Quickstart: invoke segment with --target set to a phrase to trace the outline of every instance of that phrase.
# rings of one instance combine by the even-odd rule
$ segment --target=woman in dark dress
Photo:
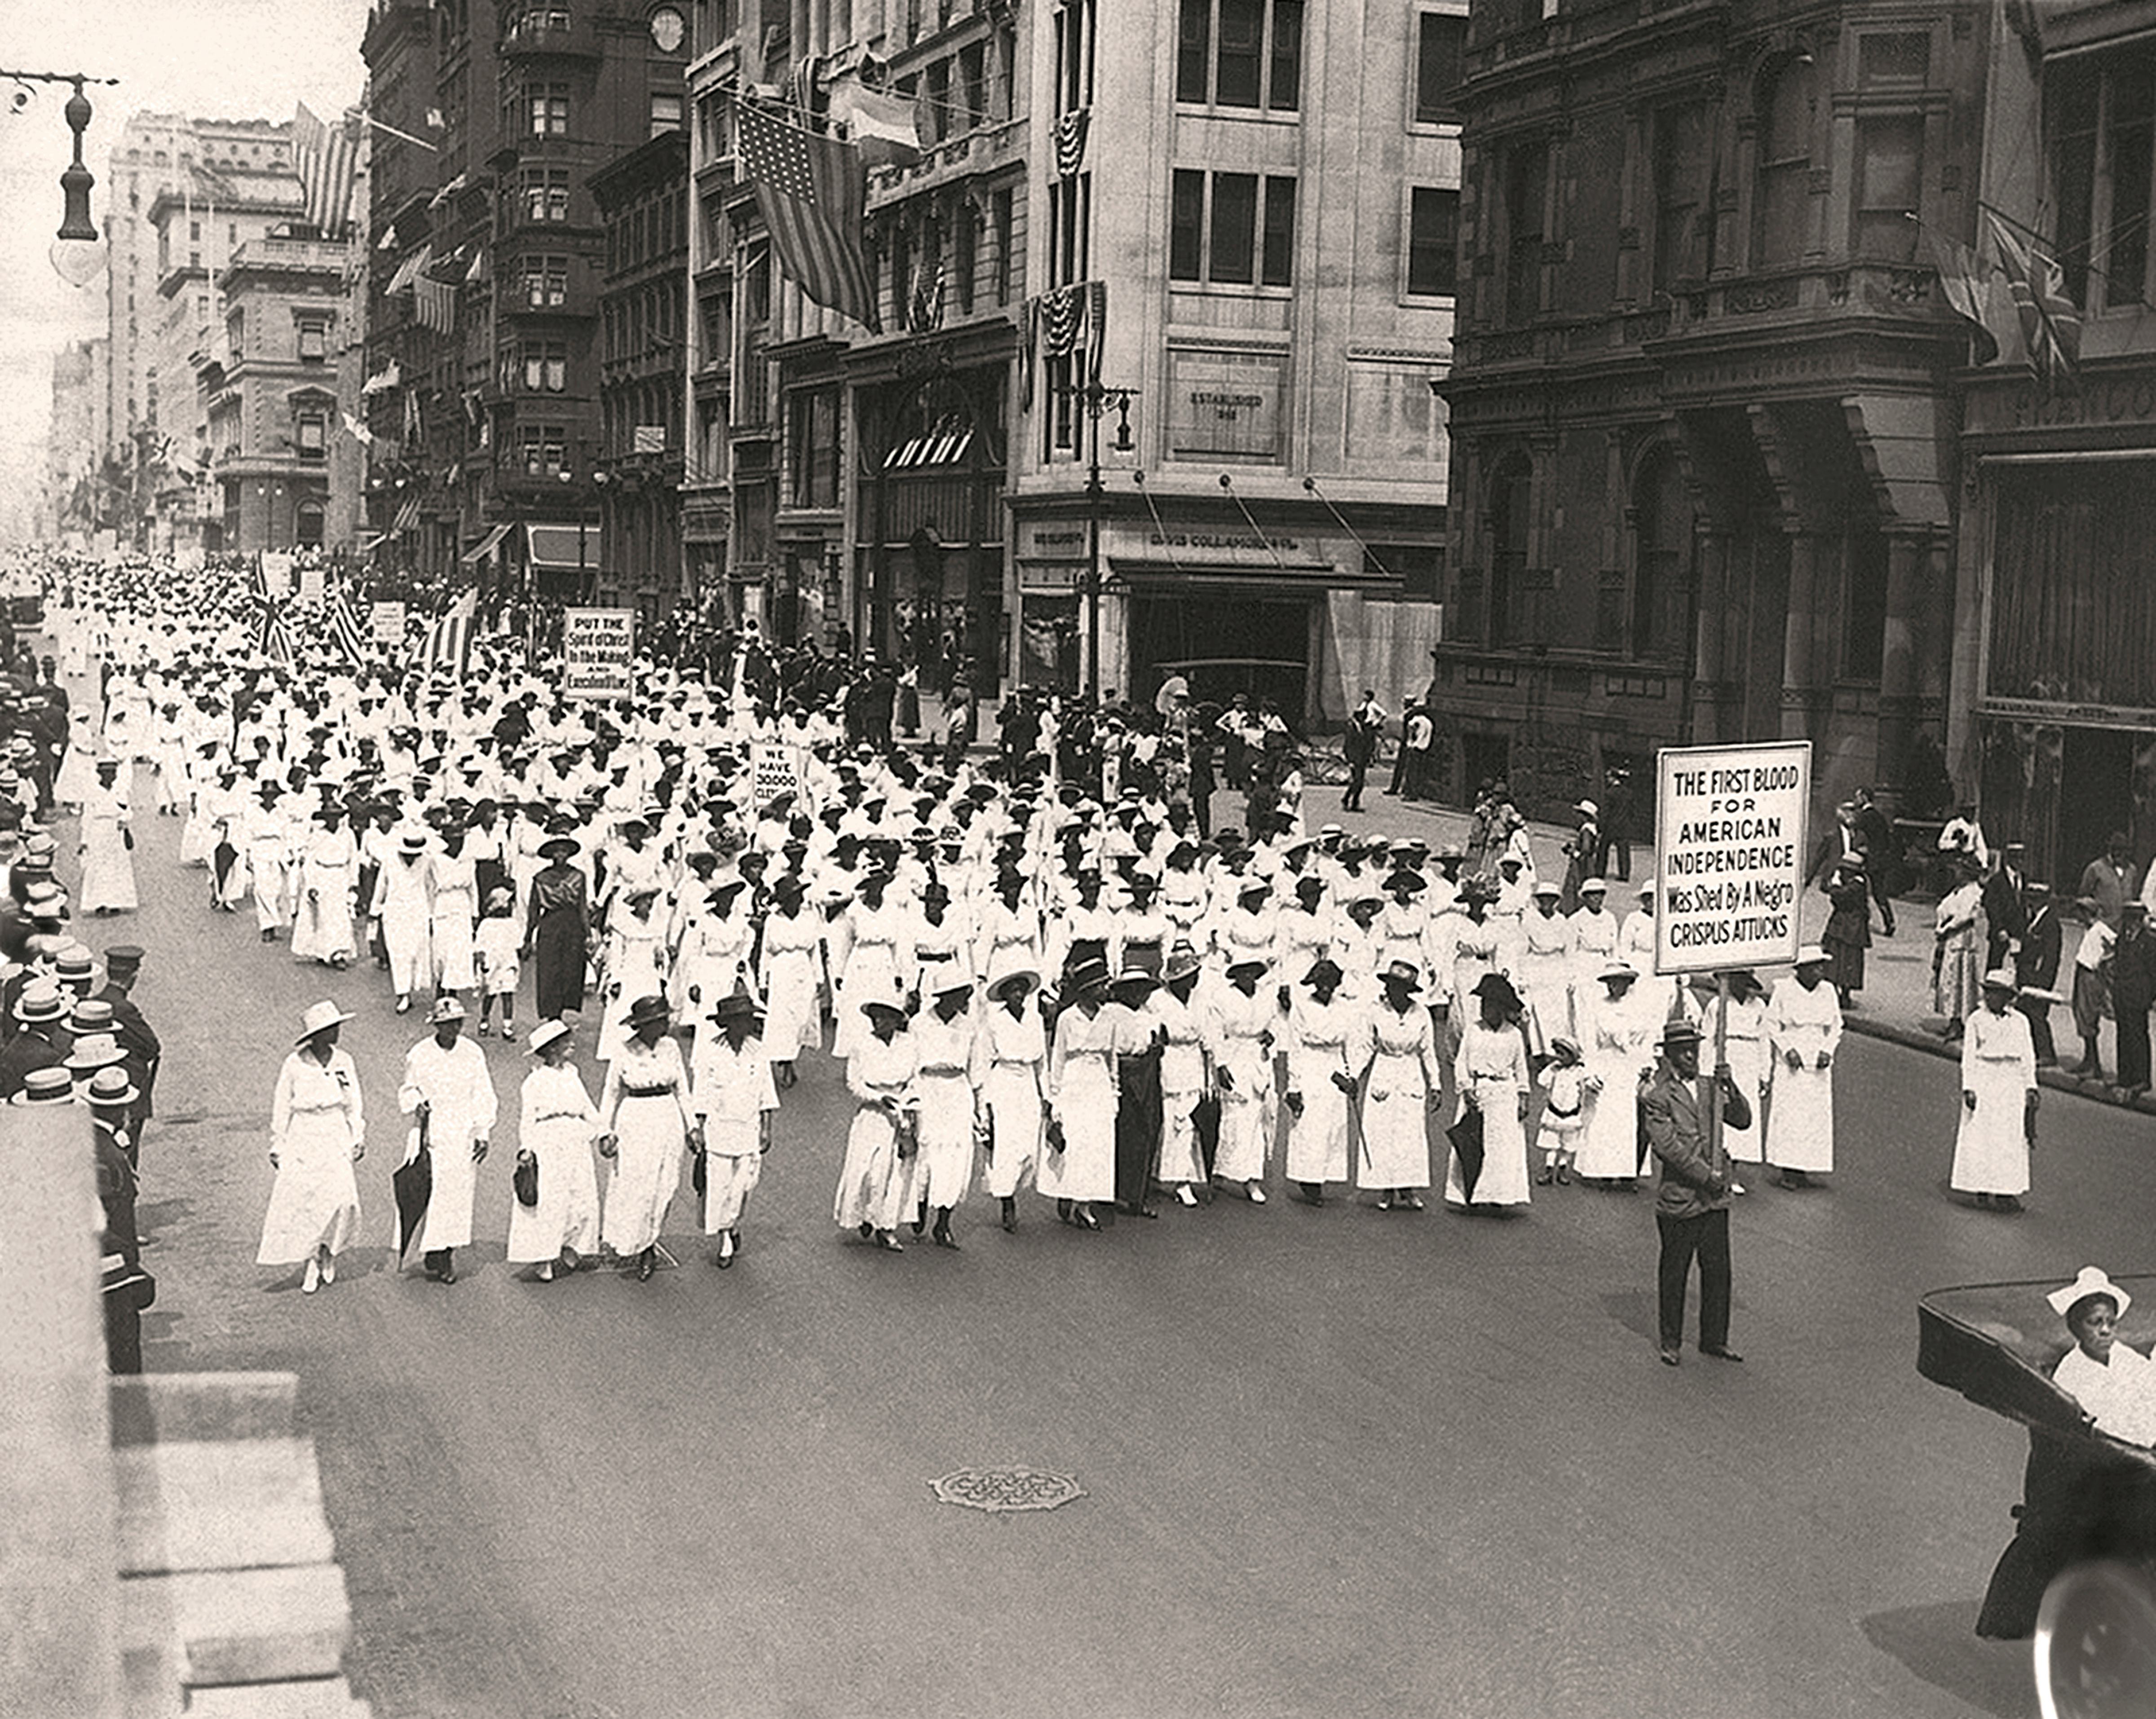
[[[1833,907],[1820,942],[1829,958],[1830,977],[1843,1006],[1847,1008],[1853,994],[1862,990],[1865,979],[1866,951],[1870,943],[1870,893],[1863,861],[1852,856],[1839,862],[1824,889]]]
[[[526,916],[526,954],[534,968],[537,1012],[541,1020],[558,1019],[567,1011],[583,1009],[588,955],[589,885],[584,873],[572,863],[579,849],[573,838],[558,834],[541,844],[539,855],[548,863],[533,877]]]

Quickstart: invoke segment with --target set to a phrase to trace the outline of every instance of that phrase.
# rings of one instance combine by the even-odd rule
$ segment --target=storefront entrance
[[[1133,704],[1148,705],[1166,676],[1180,672],[1188,679],[1193,701],[1226,703],[1239,690],[1257,700],[1270,696],[1291,727],[1304,727],[1309,693],[1312,603],[1306,600],[1270,599],[1137,590],[1129,601],[1129,698]]]

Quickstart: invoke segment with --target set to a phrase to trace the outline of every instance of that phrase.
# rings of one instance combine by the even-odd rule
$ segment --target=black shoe
[[[1001,1227],[1008,1233],[1014,1233],[1018,1226],[1014,1200],[1007,1197],[1001,1201]]]
[[[1538,1171],[1535,1178],[1535,1184],[1538,1186],[1551,1186],[1554,1179],[1554,1172],[1550,1167],[1545,1167]]]
[[[2011,1214],[2020,1214],[2025,1209],[2022,1202],[2019,1198],[2012,1195],[1999,1195],[1994,1198],[1994,1208]]]
[[[1561,1164],[1557,1167],[1555,1173],[1555,1181],[1558,1185],[1570,1185],[1573,1179],[1572,1173],[1568,1166]]]
[[[1987,1193],[1979,1193],[1975,1195],[1975,1203],[1979,1208],[1989,1208],[1993,1204],[1993,1196]]]
[[[863,1221],[858,1227],[860,1237],[865,1240],[871,1239],[875,1233],[875,1227],[871,1222]]]
[[[1742,1362],[1744,1357],[1725,1346],[1713,1347],[1702,1347],[1700,1353],[1728,1362]]]
[[[1075,1223],[1074,1212],[1074,1203],[1067,1199],[1059,1199],[1056,1203],[1057,1214],[1060,1221],[1065,1224]]]
[[[960,1250],[960,1245],[947,1229],[938,1229],[934,1233],[932,1238],[933,1244],[937,1247],[952,1250]]]
[[[639,1281],[649,1281],[655,1271],[655,1256],[653,1249],[647,1248],[639,1255],[636,1274]]]
[[[1080,1209],[1075,1212],[1070,1221],[1081,1229],[1098,1232],[1101,1227],[1096,1217],[1090,1209]]]
[[[888,1232],[876,1231],[874,1234],[874,1244],[880,1250],[893,1253],[901,1253],[905,1250],[904,1246],[895,1235]]]

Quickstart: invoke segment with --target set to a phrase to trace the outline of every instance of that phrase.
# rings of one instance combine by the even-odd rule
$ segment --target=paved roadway
[[[142,913],[83,925],[90,941],[148,946],[140,998],[168,1047],[143,1189],[162,1295],[146,1334],[152,1369],[296,1368],[357,1616],[351,1681],[387,1719],[614,1719],[614,1716],[1459,1715],[1483,1719],[2018,1716],[2035,1711],[2022,1646],[1978,1641],[1969,1629],[2020,1480],[2021,1434],[1914,1374],[1915,1296],[1929,1285],[2148,1269],[2144,1225],[2156,1178],[2146,1119],[2054,1096],[2030,1213],[2015,1219],[1954,1204],[1943,1193],[1955,1101],[1951,1064],[1856,1039],[1845,1049],[1840,1170],[1830,1192],[1758,1191],[1738,1203],[1736,1342],[1748,1364],[1656,1364],[1650,1199],[1565,1188],[1513,1220],[1233,1200],[1086,1236],[1030,1199],[1014,1238],[982,1201],[960,1219],[963,1252],[880,1256],[834,1233],[828,1213],[846,1115],[829,1060],[805,1059],[735,1270],[716,1273],[691,1242],[689,1195],[675,1209],[686,1265],[645,1286],[606,1273],[537,1287],[502,1266],[514,1120],[500,1129],[462,1280],[449,1289],[394,1273],[387,1255],[397,1072],[420,1026],[392,1013],[381,975],[305,968],[257,940],[251,916],[208,914],[203,874],[175,869],[177,820],[139,818]],[[372,1117],[364,1246],[316,1298],[251,1263],[270,1180],[263,1128],[274,1074],[303,1005],[326,993],[362,1012],[346,1029]],[[1053,1513],[994,1518],[934,1502],[927,1483],[952,1468],[999,1460],[1070,1471],[1089,1496]],[[523,1058],[494,1039],[486,1048],[511,1120]]]

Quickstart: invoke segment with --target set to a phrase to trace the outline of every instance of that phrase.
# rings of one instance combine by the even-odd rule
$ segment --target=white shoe
[[[321,1282],[326,1285],[333,1284],[336,1280],[336,1266],[334,1256],[329,1256],[322,1260],[320,1269]]]
[[[312,1295],[319,1290],[322,1281],[321,1269],[317,1260],[311,1257],[306,1263],[301,1286],[303,1294]]]
[[[1262,1186],[1255,1182],[1247,1184],[1247,1193],[1250,1202],[1255,1204],[1263,1204],[1266,1203],[1267,1197]]]
[[[398,998],[394,1012],[400,1014],[408,1012],[411,1008],[411,998],[408,995]]]
[[[1199,1203],[1194,1190],[1188,1183],[1178,1185],[1176,1195],[1178,1203],[1186,1207],[1195,1207]]]

